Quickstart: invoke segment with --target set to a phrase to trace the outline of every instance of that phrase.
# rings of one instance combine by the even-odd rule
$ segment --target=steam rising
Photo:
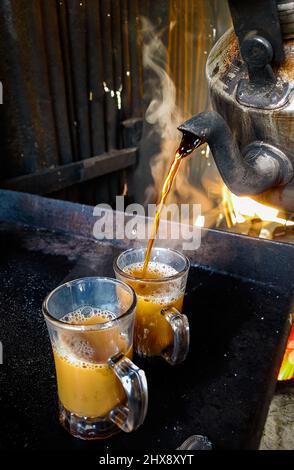
[[[147,188],[146,193],[146,203],[153,203],[158,201],[162,184],[167,172],[168,168],[179,145],[181,134],[176,128],[190,116],[185,116],[177,106],[176,101],[176,89],[173,81],[166,71],[167,55],[167,51],[161,39],[161,33],[156,32],[149,20],[141,17],[143,48],[143,65],[146,70],[152,71],[156,79],[156,86],[153,86],[153,94],[152,99],[146,111],[146,121],[153,126],[153,131],[159,135],[161,140],[161,145],[160,152],[152,158],[150,164],[154,185]],[[190,168],[188,158],[182,164],[175,180],[174,185],[168,198],[168,203],[197,203],[202,205],[202,210],[206,211],[210,209],[211,204],[206,196],[190,184],[189,179],[189,172]],[[199,156],[195,155],[191,158],[196,158]]]
[[[178,136],[174,128],[175,125],[180,124],[182,117],[176,106],[176,91],[174,83],[165,70],[167,52],[160,38],[160,35],[155,33],[151,24],[146,18],[142,18],[142,31],[144,40],[143,55],[143,64],[146,69],[151,69],[158,78],[159,86],[154,89],[154,96],[148,107],[146,114],[146,119],[148,123],[159,126],[160,134],[163,139],[174,139]]]

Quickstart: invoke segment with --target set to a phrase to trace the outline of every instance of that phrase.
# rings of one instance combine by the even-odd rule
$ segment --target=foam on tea
[[[148,271],[144,279],[157,279],[174,276],[179,272],[171,266],[161,262],[155,261],[150,261],[148,267]],[[123,271],[134,276],[142,274],[143,269],[144,265],[144,262],[137,262],[125,267]]]
[[[94,325],[98,323],[103,323],[107,322],[116,318],[115,314],[109,311],[90,307],[91,306],[85,306],[72,312],[69,313],[59,320],[69,324],[84,325]]]
[[[165,305],[171,302],[176,301],[179,295],[178,282],[174,281],[169,284],[165,284],[164,290],[160,284],[155,285],[148,283],[148,280],[159,280],[174,276],[178,273],[174,268],[166,264],[160,262],[150,261],[148,267],[148,272],[146,272],[145,278],[137,282],[135,280],[135,286],[131,283],[137,294],[143,296],[147,300],[152,301],[152,300],[159,304]],[[124,272],[132,276],[132,277],[140,279],[141,277],[144,266],[144,262],[138,262],[124,268]],[[147,281],[145,284],[144,280]]]
[[[122,386],[107,362],[108,358],[119,352],[123,352],[130,358],[132,354],[132,350],[127,351],[128,341],[120,332],[120,328],[116,325],[106,329],[96,329],[78,332],[66,331],[61,332],[53,350],[56,368],[59,398],[66,409],[80,416],[94,417],[105,416],[113,408],[126,399]],[[61,321],[74,325],[95,325],[108,322],[116,318],[115,314],[106,310],[95,309],[91,307],[84,307],[64,316]]]
[[[113,355],[119,352],[116,341],[121,342],[119,339],[119,331],[117,326],[97,333],[94,329],[81,333],[73,333],[70,331],[66,331],[60,334],[60,339],[58,347],[59,354],[61,354],[72,362],[80,363],[86,361],[93,366],[98,367],[100,362],[104,363],[110,355]],[[89,326],[108,322],[116,318],[115,314],[109,311],[97,309],[90,307],[83,307],[67,314],[60,321],[74,325],[82,325]]]
[[[124,272],[134,278],[127,281],[134,289],[137,295],[136,321],[135,322],[134,339],[137,351],[142,355],[149,356],[160,355],[163,350],[172,345],[173,339],[173,334],[170,326],[161,313],[162,309],[169,307],[173,307],[180,311],[182,310],[184,292],[181,287],[181,279],[172,279],[172,277],[178,273],[173,267],[161,262],[149,261],[148,266],[148,270],[145,275],[144,279],[142,279],[142,274],[144,267],[144,263],[134,263],[124,268]],[[152,282],[152,280],[165,280],[171,277],[170,282]]]

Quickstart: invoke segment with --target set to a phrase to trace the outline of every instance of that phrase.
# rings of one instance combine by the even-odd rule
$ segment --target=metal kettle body
[[[212,107],[224,118],[230,129],[233,137],[242,154],[244,148],[257,141],[269,144],[280,150],[290,161],[292,168],[294,167],[294,94],[291,90],[294,90],[294,40],[284,41],[285,60],[276,72],[280,81],[289,83],[289,94],[286,103],[273,109],[267,109],[260,107],[251,107],[240,103],[236,98],[236,89],[237,85],[246,73],[241,56],[237,39],[233,30],[229,30],[220,38],[211,51],[207,61],[206,72],[210,92]],[[287,183],[273,187],[257,195],[251,194],[258,201],[289,211],[294,211],[294,179],[290,170]]]
[[[228,0],[232,16],[234,29],[229,30],[220,38],[211,51],[207,60],[206,71],[213,111],[198,114],[179,126],[180,131],[195,135],[203,143],[207,143],[224,182],[231,191],[239,196],[248,195],[261,202],[294,213],[294,2],[287,0]]]

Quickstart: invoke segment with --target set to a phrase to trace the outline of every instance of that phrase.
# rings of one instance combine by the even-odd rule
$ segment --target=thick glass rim
[[[188,258],[181,252],[174,249],[161,247],[157,247],[152,250],[157,250],[163,252],[169,252],[174,254],[180,257],[184,261],[184,265],[183,269],[179,271],[175,274],[171,276],[168,276],[157,279],[143,278],[139,278],[135,276],[130,275],[120,268],[119,263],[120,259],[125,255],[132,252],[147,251],[143,248],[131,248],[120,253],[115,260],[113,264],[113,268],[116,273],[127,279],[139,282],[150,283],[160,283],[172,280],[175,280],[179,278],[189,270],[190,266],[190,262]]]
[[[93,276],[88,277],[78,278],[64,283],[58,286],[47,295],[42,304],[42,309],[44,317],[52,324],[59,327],[69,330],[76,331],[94,331],[107,329],[112,327],[123,319],[127,317],[134,312],[137,302],[136,294],[133,288],[124,282],[114,278],[107,277]],[[48,304],[51,299],[58,291],[67,286],[77,284],[82,281],[88,281],[90,280],[105,281],[110,282],[113,284],[120,285],[127,291],[131,294],[132,298],[131,304],[126,311],[119,316],[106,322],[88,325],[84,325],[72,324],[64,322],[55,318],[49,311]]]

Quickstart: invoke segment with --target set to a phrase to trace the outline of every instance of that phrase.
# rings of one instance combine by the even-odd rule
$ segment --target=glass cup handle
[[[121,353],[118,354],[110,358],[108,361],[109,366],[114,372],[120,381],[124,389],[127,399],[127,406],[119,406],[110,411],[109,417],[117,426],[125,432],[130,432],[136,430],[144,421],[147,412],[148,404],[148,390],[146,377],[144,371],[136,366],[133,362]]]
[[[169,307],[160,311],[170,325],[172,329],[173,333],[173,346],[166,349],[162,352],[162,356],[169,364],[174,365],[181,363],[185,360],[189,350],[190,336],[189,324],[187,316],[181,313],[173,307]]]

